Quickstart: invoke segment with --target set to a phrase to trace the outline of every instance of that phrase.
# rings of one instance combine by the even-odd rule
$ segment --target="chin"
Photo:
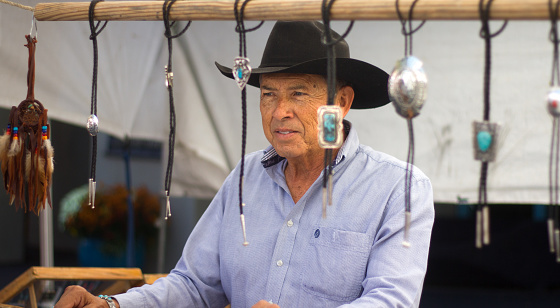
[[[291,149],[287,149],[284,147],[275,147],[276,152],[282,157],[286,158],[290,158],[297,157],[303,154],[302,151],[298,150]]]

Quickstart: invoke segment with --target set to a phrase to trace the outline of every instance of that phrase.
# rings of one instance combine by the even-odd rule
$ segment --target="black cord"
[[[101,21],[99,21],[95,25],[94,18],[94,10],[97,3],[104,0],[92,0],[90,4],[88,14],[90,29],[91,30],[90,39],[93,43],[93,66],[92,83],[91,106],[90,110],[91,114],[97,116],[97,88],[98,66],[98,50],[97,37],[106,26],[109,21],[105,21],[100,29]],[[90,173],[90,177],[95,183],[96,179],[96,167],[97,145],[97,135],[92,135],[92,156]]]
[[[489,24],[490,7],[493,0],[489,0],[484,7],[484,0],[480,0],[479,5],[479,12],[482,24],[479,36],[485,40],[485,55],[484,78],[484,88],[483,92],[484,98],[484,108],[483,117],[484,121],[489,121],[490,115],[490,88],[491,66],[491,38],[492,38],[500,34],[504,30],[507,25],[508,21],[506,20],[500,29],[496,32],[492,34],[490,31]]]
[[[169,198],[172,179],[172,173],[174,158],[174,150],[176,126],[176,117],[174,103],[172,76],[172,51],[173,49],[172,40],[180,36],[186,32],[191,24],[190,20],[185,27],[178,33],[174,35],[172,33],[172,28],[175,22],[170,22],[169,18],[171,7],[177,0],[165,0],[163,4],[163,19],[165,30],[164,34],[167,39],[168,45],[168,63],[166,69],[167,86],[169,98],[169,103],[170,115],[169,126],[170,128],[168,142],[169,146],[168,153],[168,161],[165,179],[165,191],[167,196]]]
[[[414,153],[414,132],[413,128],[412,119],[407,119],[409,138],[409,148],[407,158],[407,163],[405,173],[405,211],[411,213],[411,186],[413,173]]]
[[[558,208],[559,194],[558,190],[559,190],[558,184],[559,178],[559,165],[560,143],[560,127],[558,117],[554,117],[553,122],[550,162],[549,174],[550,192],[550,197],[549,218],[553,218],[554,229],[558,229],[559,225],[559,212]],[[557,247],[558,250],[560,247]]]
[[[327,46],[327,105],[334,105],[335,103],[337,75],[336,68],[336,60],[335,45],[344,39],[350,32],[354,24],[354,20],[352,20],[344,33],[339,37],[335,39],[333,37],[330,25],[330,13],[333,5],[336,0],[323,0],[322,5],[322,16],[324,27],[324,34],[321,39],[323,44]],[[333,149],[325,149],[323,180],[323,190],[327,192],[327,188],[329,181],[329,177],[332,177],[334,164]],[[332,190],[329,186],[327,195],[328,203],[330,204],[332,200]]]
[[[244,20],[244,11],[246,6],[250,0],[246,0],[242,3],[240,11],[238,8],[238,5],[240,0],[236,0],[234,6],[234,13],[237,24],[235,30],[239,35],[239,40],[240,44],[239,49],[239,56],[247,58],[246,34],[248,32],[254,31],[260,28],[264,24],[264,20],[260,22],[257,26],[249,29],[245,29]]]
[[[552,214],[553,224],[554,230],[558,230],[560,222],[559,223],[560,215],[560,209],[558,209],[558,178],[560,170],[559,169],[558,157],[560,153],[560,125],[558,122],[558,118],[554,118],[554,122],[553,129],[556,128],[553,132],[553,143],[555,140],[556,146],[555,159],[554,164],[555,162],[554,179],[554,202],[552,206],[551,205],[552,210]],[[557,256],[560,256],[560,247],[556,247],[557,252]],[[559,243],[556,243],[557,246]]]
[[[241,88],[242,126],[242,135],[241,156],[239,184],[239,205],[240,215],[243,215],[243,191],[245,156],[247,133],[247,101],[246,87]],[[256,26],[249,29],[245,29],[244,20],[244,11],[246,6],[250,0],[244,0],[239,10],[238,8],[240,0],[235,0],[234,7],[234,13],[236,20],[236,26],[235,30],[239,35],[239,57],[247,58],[246,32],[254,31],[261,27],[264,22],[263,20]]]
[[[483,118],[484,122],[488,122],[490,119],[490,91],[491,69],[491,39],[501,33],[507,25],[508,21],[505,21],[500,29],[494,33],[490,32],[489,22],[490,16],[490,8],[493,0],[488,0],[485,5],[483,0],[479,0],[479,14],[482,25],[479,34],[479,36],[485,40],[485,57],[483,83],[483,97],[484,103]],[[477,229],[481,232],[476,236],[482,236],[482,239],[477,237],[477,247],[479,248],[484,244],[489,244],[489,230],[487,230],[489,217],[488,218],[487,187],[488,161],[482,161],[479,184],[479,191],[477,209],[477,215],[480,215],[481,219],[477,221]],[[496,140],[492,140],[492,142],[496,142]]]
[[[549,163],[549,198],[548,219],[547,223],[549,240],[550,252],[557,252],[557,261],[560,261],[560,248],[556,239],[556,232],[559,228],[560,210],[558,209],[559,189],[558,185],[559,177],[560,133],[560,125],[558,117],[552,111],[553,121]],[[559,51],[559,43],[557,21],[558,23],[560,0],[554,6],[551,0],[549,0],[549,14],[551,23],[551,27],[549,35],[549,39],[553,44],[553,59],[550,83],[551,87],[557,86],[560,82]]]
[[[337,0],[323,0],[322,5],[322,15],[323,23],[325,28],[324,35],[322,39],[322,43],[327,46],[327,82],[328,92],[327,105],[334,105],[334,99],[336,95],[336,81],[337,77],[336,68],[336,60],[335,45],[346,37],[349,33],[353,27],[354,21],[352,20],[343,35],[336,39],[333,39],[332,32],[330,25],[330,12],[334,3]]]
[[[407,19],[406,21],[400,11],[399,4],[399,0],[396,0],[395,4],[396,8],[397,14],[401,23],[402,27],[401,33],[404,35],[405,41],[405,57],[406,57],[412,54],[412,35],[417,31],[425,24],[426,20],[423,20],[420,25],[419,25],[414,29],[412,28],[412,24],[413,10],[418,1],[419,0],[414,0],[409,10],[408,19],[408,30],[406,29],[407,23]]]
[[[411,196],[413,172],[414,156],[415,149],[414,144],[414,132],[412,118],[412,116],[407,117],[408,132],[409,138],[408,143],[409,143],[405,173],[405,218],[404,239],[403,244],[406,248],[410,245],[409,240],[409,232],[411,217]],[[424,20],[414,29],[412,25],[414,7],[417,4],[418,0],[414,0],[411,5],[408,12],[408,19],[404,18],[399,6],[399,0],[396,0],[395,5],[398,17],[402,27],[401,32],[404,37],[404,56],[407,58],[412,55],[413,46],[412,42],[413,42],[412,38],[414,33],[416,32],[425,24],[426,20]]]
[[[550,86],[558,85],[560,81],[560,77],[559,50],[559,43],[560,43],[558,35],[558,29],[557,24],[559,11],[560,1],[556,2],[555,8],[553,8],[552,0],[549,0],[549,14],[551,23],[551,27],[549,35],[549,39],[553,44],[553,60],[551,78],[550,82]],[[556,82],[554,81],[556,77]]]

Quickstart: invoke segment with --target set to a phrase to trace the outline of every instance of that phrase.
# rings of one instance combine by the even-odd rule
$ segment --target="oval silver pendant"
[[[556,87],[552,88],[551,88],[547,96],[547,108],[549,113],[554,117],[559,117],[560,115],[560,88]]]
[[[98,120],[97,116],[92,114],[88,117],[86,125],[87,130],[91,136],[96,136],[98,133]]]
[[[390,98],[398,114],[408,119],[410,119],[418,115],[427,97],[427,77],[423,69],[423,63],[417,58],[413,56],[409,56],[398,61],[389,78],[388,85],[388,90]]]

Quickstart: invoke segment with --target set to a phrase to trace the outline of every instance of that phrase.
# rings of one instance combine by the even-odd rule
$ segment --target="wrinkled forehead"
[[[312,87],[321,86],[326,86],[326,78],[321,75],[312,74],[292,73],[270,73],[266,74],[260,74],[259,81],[261,89],[264,87],[276,86],[298,84],[301,86],[308,86]]]

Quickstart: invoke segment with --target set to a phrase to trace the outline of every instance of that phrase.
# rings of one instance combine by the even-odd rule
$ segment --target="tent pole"
[[[39,218],[40,222],[40,262],[41,266],[46,267],[50,267],[54,266],[53,239],[53,212],[52,208],[47,205],[41,212]]]
[[[39,219],[40,235],[40,265],[43,267],[54,267],[54,261],[53,228],[53,208],[47,205],[46,204],[45,209],[41,210]],[[47,280],[42,282],[42,287],[44,292],[50,292],[54,291],[54,281]],[[52,195],[52,186],[51,188],[51,197]]]
[[[45,208],[40,212],[39,217],[39,231],[40,253],[40,265],[43,267],[54,267],[54,247],[53,224],[53,209],[51,206],[45,205]],[[48,292],[54,290],[54,281],[45,281],[43,284],[43,289]],[[53,184],[49,187],[51,199],[51,202],[55,202],[52,200],[53,192]],[[50,120],[48,122],[50,125]]]
[[[321,6],[322,0],[255,0],[247,4],[244,15],[245,20],[321,20]],[[105,1],[97,4],[95,8],[95,19],[99,20],[146,21],[162,20],[162,1]],[[421,20],[479,20],[479,0],[421,0],[414,6],[414,19]],[[333,20],[398,20],[394,0],[347,0],[334,2],[331,12]],[[235,20],[233,6],[235,0],[190,0],[186,1],[177,1],[170,10],[170,20]],[[492,5],[489,19],[532,20],[549,20],[548,0],[495,0]],[[38,21],[87,21],[90,2],[52,2],[50,3],[39,3],[35,6],[34,15]],[[406,16],[413,0],[402,0],[399,5],[401,12]]]

